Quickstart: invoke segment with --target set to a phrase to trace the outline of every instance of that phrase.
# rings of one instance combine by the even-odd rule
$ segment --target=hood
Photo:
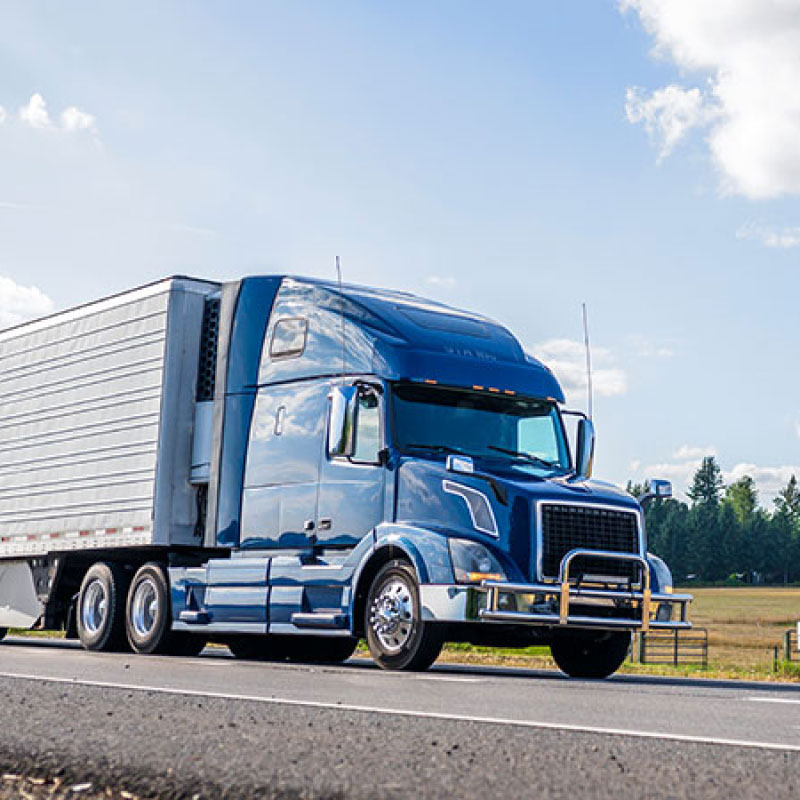
[[[537,508],[539,504],[601,506],[605,509],[625,511],[641,515],[640,505],[631,495],[613,484],[594,480],[580,481],[516,474],[515,470],[481,471],[476,463],[476,474],[465,474],[447,471],[444,460],[412,457],[402,457],[397,464],[397,492],[396,521],[413,524],[454,536],[476,540],[490,547],[504,566],[509,579],[519,581],[537,580],[539,537]],[[473,499],[472,511],[467,497]]]

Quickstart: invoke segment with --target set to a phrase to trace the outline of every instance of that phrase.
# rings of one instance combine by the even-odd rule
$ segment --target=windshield
[[[545,400],[415,384],[398,384],[393,387],[392,397],[394,445],[403,452],[416,453],[423,451],[460,454],[506,461],[517,467],[536,472],[563,472],[571,469],[562,423],[555,404]]]

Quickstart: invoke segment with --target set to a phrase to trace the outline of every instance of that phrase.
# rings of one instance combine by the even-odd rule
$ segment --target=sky
[[[669,478],[680,495],[705,454],[717,457],[727,483],[748,474],[755,478],[765,508],[793,472],[800,476],[800,324],[797,311],[800,244],[800,0],[404,0],[199,1],[5,0],[0,5],[0,325],[8,325],[177,273],[223,280],[251,274],[290,273],[333,278],[338,254],[346,281],[402,289],[492,317],[507,326],[561,378],[571,407],[587,408],[581,306],[587,304],[594,366],[594,419],[598,432],[595,476],[616,482]]]

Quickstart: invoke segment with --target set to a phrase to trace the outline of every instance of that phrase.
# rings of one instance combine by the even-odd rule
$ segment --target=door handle
[[[332,526],[332,518],[323,518],[319,520],[319,526],[320,530],[330,530]]]

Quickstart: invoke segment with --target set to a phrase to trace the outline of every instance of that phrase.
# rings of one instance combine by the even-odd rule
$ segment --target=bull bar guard
[[[688,606],[694,597],[687,594],[660,593],[652,594],[650,586],[650,570],[647,560],[641,555],[597,550],[575,549],[568,552],[560,562],[558,583],[518,584],[486,579],[475,590],[485,595],[485,607],[478,608],[478,617],[481,621],[539,625],[568,626],[583,628],[614,628],[646,631],[650,629],[688,630],[692,625],[688,618]],[[570,583],[570,568],[574,560],[581,556],[608,560],[633,562],[640,564],[642,577],[640,589],[612,589],[595,586],[584,587]],[[579,599],[596,600],[600,599],[631,604],[631,617],[570,615],[570,602]],[[545,598],[558,598],[559,613],[507,610],[499,608],[501,595],[536,595]],[[669,620],[651,619],[651,612],[663,604],[667,604],[670,610]],[[672,609],[678,606],[678,619],[672,620]]]

